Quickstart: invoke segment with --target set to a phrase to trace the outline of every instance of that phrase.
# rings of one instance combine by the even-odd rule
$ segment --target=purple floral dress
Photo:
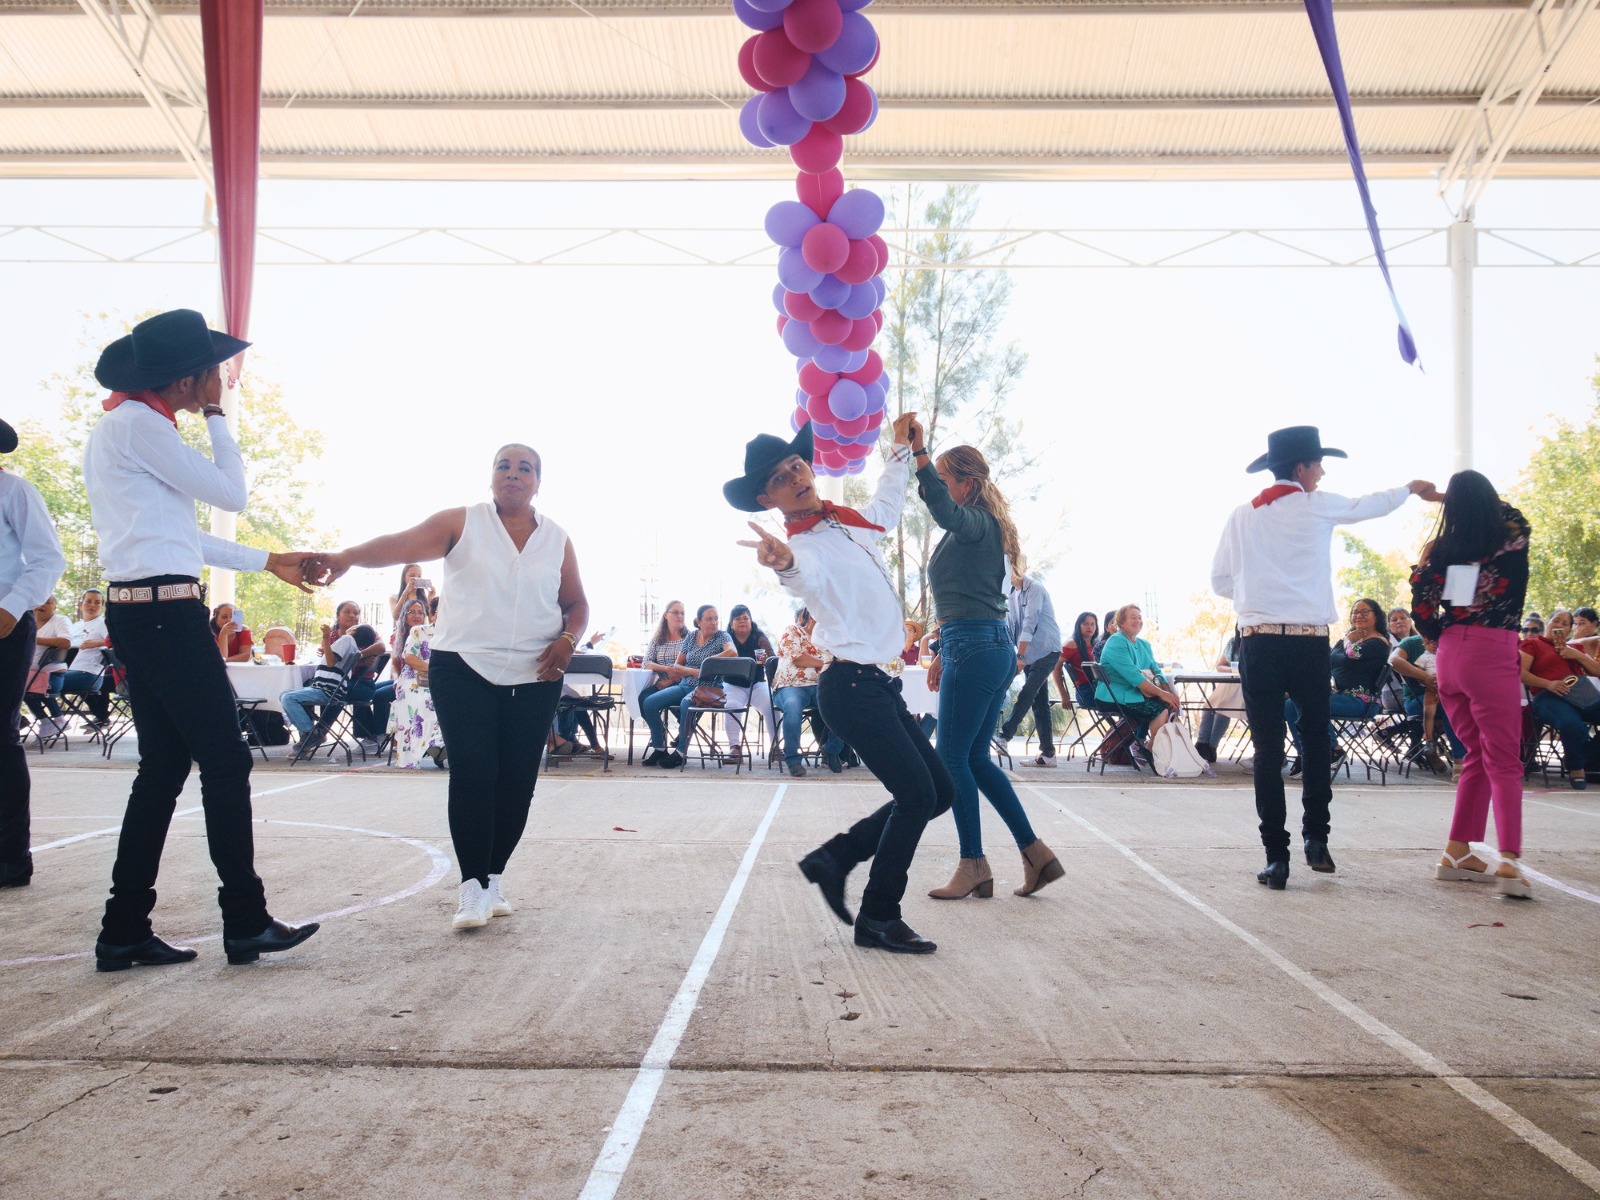
[[[416,671],[409,663],[404,663],[395,684],[395,695],[390,717],[391,731],[394,735],[397,765],[407,769],[418,769],[426,763],[429,751],[444,748],[430,689],[419,684]],[[412,628],[405,644],[403,655],[430,661],[434,625],[426,623]]]

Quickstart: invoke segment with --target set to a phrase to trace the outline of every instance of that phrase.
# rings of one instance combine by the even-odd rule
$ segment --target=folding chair
[[[608,772],[613,755],[609,748],[611,717],[616,705],[616,699],[611,690],[613,664],[608,656],[601,654],[574,654],[566,670],[563,693],[557,707],[557,719],[564,713],[575,712],[588,718],[600,741],[603,770]],[[556,767],[569,756],[549,754],[546,761],[549,766]]]
[[[101,735],[103,757],[109,759],[116,744],[134,727],[127,687],[127,674],[125,665],[112,647],[108,646],[104,649],[105,660],[113,687],[108,697],[109,723]]]
[[[751,708],[748,701],[742,706],[704,707],[691,705],[687,710],[687,717],[692,727],[692,738],[699,748],[698,753],[703,769],[708,757],[716,758],[720,766],[731,760],[735,763],[737,775],[747,761],[753,766],[754,759],[750,746],[748,719],[753,712],[757,725],[756,746],[764,746],[764,723],[760,713]],[[704,661],[700,668],[700,685],[705,686],[721,686],[725,684],[750,690],[762,676],[762,668],[754,659],[731,657],[714,657]],[[698,718],[705,713],[733,716],[741,731],[740,752],[736,755],[718,749],[718,722],[712,720],[709,734]]]
[[[1125,730],[1130,743],[1136,741],[1139,718],[1130,715],[1121,703],[1116,700],[1107,675],[1102,665],[1098,663],[1082,663],[1082,669],[1095,684],[1106,683],[1108,694],[1112,695],[1110,715],[1102,709],[1096,711],[1105,718],[1110,727],[1102,740],[1086,759],[1086,771],[1092,768],[1096,759],[1100,760],[1100,772],[1103,776],[1108,759],[1105,750],[1108,743]],[[1137,772],[1143,772],[1138,759],[1130,750],[1130,761]],[[1116,721],[1109,720],[1114,713]]]
[[[1372,716],[1356,718],[1330,717],[1335,752],[1343,752],[1343,760],[1331,771],[1334,778],[1343,769],[1347,779],[1351,778],[1350,763],[1359,760],[1364,767],[1368,782],[1375,767],[1379,771],[1381,787],[1386,785],[1390,762],[1399,772],[1403,756],[1383,737],[1405,721],[1396,722],[1381,710]],[[1393,670],[1386,663],[1379,675],[1374,693],[1381,696]]]
[[[42,718],[32,712],[31,706],[28,711],[36,718],[29,725],[26,738],[33,741],[40,754],[59,743],[64,750],[70,750],[70,742],[67,736],[68,721],[65,713],[59,717],[48,715]],[[47,679],[46,667],[65,662],[67,652],[60,647],[44,647],[29,677],[24,693],[25,698],[29,696],[54,699],[48,692],[48,683],[44,692],[33,691],[42,679]],[[46,732],[46,720],[52,724],[50,730]],[[45,706],[41,698],[41,708]]]
[[[109,715],[106,723],[102,723],[88,703],[88,697],[93,694],[108,698],[108,707],[113,682],[108,661],[96,676],[93,692],[73,692],[63,691],[55,695],[66,719],[75,719],[81,722],[80,733],[86,733],[87,739],[91,744],[102,741],[109,724]]]
[[[349,693],[352,671],[359,654],[352,653],[345,656],[339,665],[339,678],[331,688],[323,687],[324,699],[305,703],[314,715],[313,728],[310,735],[302,739],[290,761],[291,766],[316,756],[325,748],[330,761],[335,750],[344,750],[347,766],[353,764],[353,752],[360,751],[364,762],[367,756],[365,748],[355,735]]]

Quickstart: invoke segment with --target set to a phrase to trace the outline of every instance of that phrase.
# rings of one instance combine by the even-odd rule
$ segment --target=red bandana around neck
[[[1269,505],[1285,496],[1297,493],[1303,493],[1304,489],[1297,484],[1289,483],[1277,483],[1264,490],[1251,501],[1252,507],[1257,508]]]
[[[133,400],[143,403],[166,418],[176,427],[177,423],[174,411],[159,395],[152,391],[145,390],[133,392],[113,392],[102,404],[103,410],[110,412],[126,401]]]
[[[809,530],[826,519],[831,518],[841,524],[883,532],[884,527],[869,522],[856,510],[824,500],[821,511],[809,514],[796,521],[786,521],[785,526],[787,536],[792,536]]]

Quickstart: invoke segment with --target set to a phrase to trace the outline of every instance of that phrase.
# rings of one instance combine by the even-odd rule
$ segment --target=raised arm
[[[353,567],[378,568],[410,562],[445,558],[461,537],[464,530],[466,511],[464,507],[439,511],[409,530],[378,537],[336,553],[319,555],[316,561],[322,572],[317,582],[330,585]],[[563,589],[567,588],[567,565],[563,563]],[[568,555],[572,551],[568,542]]]

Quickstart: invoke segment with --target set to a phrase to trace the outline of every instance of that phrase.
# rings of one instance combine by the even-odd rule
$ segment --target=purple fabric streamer
[[[1399,301],[1391,275],[1362,159],[1354,123],[1349,93],[1337,40],[1331,0],[1303,0],[1334,96],[1355,181],[1357,185],[1370,237],[1398,322],[1398,341],[1400,353],[1406,363],[1420,365],[1414,339],[1407,319]]]

